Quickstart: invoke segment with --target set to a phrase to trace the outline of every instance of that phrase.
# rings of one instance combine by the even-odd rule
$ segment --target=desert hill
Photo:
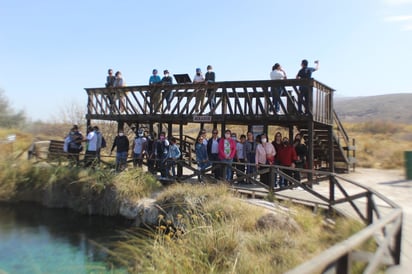
[[[399,94],[393,94],[359,97],[334,97],[334,108],[342,122],[361,122],[374,120],[389,121],[412,124],[412,93],[403,93]]]

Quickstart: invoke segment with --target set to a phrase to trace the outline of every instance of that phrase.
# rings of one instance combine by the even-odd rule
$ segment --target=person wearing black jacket
[[[222,177],[221,171],[221,167],[218,162],[220,161],[218,155],[218,144],[220,140],[218,136],[218,130],[213,128],[212,133],[212,138],[210,138],[207,142],[207,150],[209,161],[213,162],[212,163],[213,169],[212,167],[213,173],[216,179],[221,179]]]
[[[113,151],[117,146],[116,159],[116,170],[117,172],[123,170],[127,167],[127,161],[129,146],[129,142],[128,138],[124,134],[123,130],[119,130],[119,134],[115,137],[111,150],[110,155],[111,155]]]

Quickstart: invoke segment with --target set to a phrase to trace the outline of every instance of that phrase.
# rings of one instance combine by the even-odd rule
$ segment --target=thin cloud
[[[402,28],[403,31],[412,31],[412,24],[408,24],[410,25],[404,25]]]
[[[385,21],[390,22],[398,22],[411,21],[412,19],[412,15],[400,15],[398,16],[389,16],[384,18]]]
[[[389,5],[399,5],[408,4],[412,4],[412,0],[383,0],[383,3]]]

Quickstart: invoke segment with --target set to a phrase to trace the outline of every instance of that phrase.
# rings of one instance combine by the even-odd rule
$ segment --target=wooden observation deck
[[[183,125],[195,123],[199,124],[199,128],[203,128],[204,124],[211,124],[222,132],[231,125],[247,125],[250,131],[253,126],[260,125],[265,133],[272,126],[289,128],[289,139],[293,141],[293,135],[300,132],[307,141],[308,151],[308,169],[325,168],[330,171],[334,171],[335,167],[348,171],[350,166],[354,165],[354,142],[350,140],[333,108],[333,89],[313,79],[292,79],[290,80],[236,81],[217,82],[213,83],[133,86],[117,88],[86,88],[88,98],[86,119],[89,125],[94,120],[118,121],[118,128],[123,128],[125,124],[131,127],[137,128],[143,126],[148,127],[152,133],[156,123],[158,131],[165,131],[172,135],[173,127],[179,126],[178,139],[184,140]],[[309,90],[308,101],[303,110],[306,114],[299,113],[297,99],[300,92],[299,87],[305,87]],[[272,90],[282,90],[282,96],[274,92],[280,104],[280,114],[270,112],[274,108],[272,97]],[[196,95],[205,95],[204,102],[198,101],[198,110],[196,110]],[[163,96],[170,96],[168,103]],[[216,104],[212,105],[213,98]]]

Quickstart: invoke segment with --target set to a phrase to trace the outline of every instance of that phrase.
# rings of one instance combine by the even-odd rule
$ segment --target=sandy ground
[[[382,194],[400,206],[403,210],[402,252],[401,261],[401,266],[393,267],[386,272],[391,274],[400,273],[412,273],[412,180],[405,180],[405,170],[392,170],[370,169],[364,169],[358,168],[353,172],[341,176],[370,187]]]

